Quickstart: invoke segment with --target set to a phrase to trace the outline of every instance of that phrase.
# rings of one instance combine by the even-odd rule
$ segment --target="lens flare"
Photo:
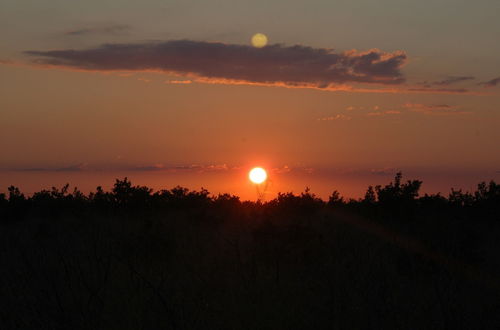
[[[258,34],[253,35],[251,39],[251,42],[253,46],[257,48],[261,48],[267,45],[268,40],[267,36],[261,33],[256,33]]]
[[[250,181],[256,184],[260,184],[267,180],[267,174],[265,170],[263,168],[259,167],[254,167],[249,173],[249,177]]]

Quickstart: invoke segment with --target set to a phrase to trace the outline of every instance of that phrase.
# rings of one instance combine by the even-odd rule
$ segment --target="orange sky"
[[[37,2],[22,3],[8,0],[0,5],[0,21],[4,46],[0,51],[0,191],[12,184],[36,190],[67,181],[90,190],[89,184],[111,185],[114,177],[137,177],[137,183],[166,188],[179,184],[195,188],[205,185],[213,192],[226,191],[252,199],[252,188],[246,179],[246,168],[259,164],[271,169],[291,169],[285,173],[277,173],[273,191],[301,191],[307,185],[323,197],[334,188],[349,196],[360,196],[368,184],[387,183],[397,170],[424,181],[424,190],[448,192],[452,186],[472,189],[476,180],[499,179],[500,103],[500,50],[495,35],[500,25],[490,14],[498,9],[498,2],[460,3],[453,7],[454,16],[437,4],[433,11],[412,3],[411,8],[385,0],[376,5],[362,0],[356,8],[344,1],[336,7],[313,0],[306,9],[292,0],[286,9],[272,2],[265,10],[249,6],[249,2],[221,2],[218,11],[197,0],[189,4],[174,1],[167,8],[152,1],[123,3],[118,10],[112,1],[71,5],[49,0],[42,11]],[[267,33],[270,43],[266,48],[252,49],[250,39],[255,32]],[[101,44],[119,44],[127,49],[112,54]],[[270,23],[273,13],[281,16],[280,24]],[[191,168],[180,173],[169,171],[174,167]],[[370,52],[379,60],[362,57]],[[194,164],[205,170],[193,170]]]

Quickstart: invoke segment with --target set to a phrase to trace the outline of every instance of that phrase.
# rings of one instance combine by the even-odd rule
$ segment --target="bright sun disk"
[[[267,174],[265,170],[263,168],[259,167],[254,167],[249,173],[249,180],[256,184],[260,184],[267,180]]]

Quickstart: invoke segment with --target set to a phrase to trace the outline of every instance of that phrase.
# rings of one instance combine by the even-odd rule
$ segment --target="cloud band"
[[[325,88],[340,84],[353,83],[370,83],[388,85],[402,84],[405,79],[400,70],[408,57],[401,51],[389,53],[374,49],[364,52],[353,51],[338,53],[326,48],[313,48],[298,45],[294,46],[272,45],[258,49],[251,46],[186,40],[171,40],[173,41],[130,44],[107,44],[95,48],[78,50],[27,51],[26,54],[37,57],[37,63],[94,71],[157,71],[207,79],[240,81],[244,82]]]

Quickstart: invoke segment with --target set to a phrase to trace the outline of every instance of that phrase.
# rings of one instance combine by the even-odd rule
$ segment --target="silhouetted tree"
[[[474,197],[471,193],[467,192],[463,193],[461,189],[457,190],[455,190],[452,188],[448,198],[449,203],[452,205],[460,207],[469,207],[473,205],[474,203]]]
[[[175,208],[196,207],[203,207],[209,204],[210,200],[210,194],[208,190],[202,188],[200,191],[191,191],[187,188],[177,186],[169,190],[161,190],[153,195],[157,198],[170,206]]]
[[[405,183],[401,185],[402,173],[398,172],[395,177],[393,182],[383,187],[379,185],[375,187],[376,192],[378,201],[383,204],[388,204],[403,203],[416,200],[414,199],[418,196],[422,181],[418,180],[409,180]]]
[[[374,186],[369,186],[362,201],[366,204],[372,205],[376,203],[376,199],[377,199],[375,191],[373,187]]]
[[[9,201],[6,199],[6,195],[4,193],[0,193],[0,217],[4,218],[5,216],[6,218],[6,213]]]
[[[330,206],[339,206],[344,204],[345,203],[344,199],[337,190],[336,191],[335,189],[329,197],[327,204]]]
[[[24,194],[21,193],[18,187],[13,186],[9,186],[8,188],[9,196],[9,203],[16,203],[23,202],[26,200]]]
[[[273,205],[279,209],[288,210],[292,212],[297,212],[301,214],[306,214],[313,211],[324,204],[324,202],[314,194],[310,192],[310,188],[306,187],[305,191],[300,194],[301,195],[296,195],[291,192],[285,193],[279,193],[276,199],[272,200],[267,204]]]
[[[494,181],[490,181],[488,185],[484,182],[479,183],[478,186],[477,190],[474,194],[475,200],[477,202],[483,202],[500,203],[500,184],[496,184]]]
[[[132,186],[132,183],[126,177],[122,180],[117,179],[112,189],[112,193],[115,200],[119,205],[138,206],[144,206],[148,204],[152,191],[153,190],[145,186]]]

